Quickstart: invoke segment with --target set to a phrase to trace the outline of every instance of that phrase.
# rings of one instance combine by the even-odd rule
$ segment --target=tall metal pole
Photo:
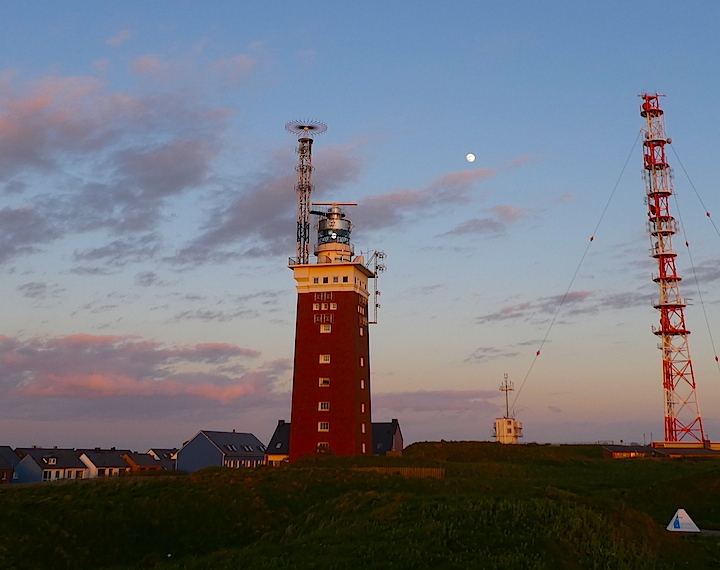
[[[648,206],[648,229],[651,242],[651,256],[658,260],[659,273],[652,278],[659,285],[660,295],[653,305],[660,313],[660,326],[652,332],[662,340],[658,347],[662,352],[663,383],[665,400],[665,441],[678,442],[684,439],[702,442],[706,440],[696,390],[696,386],[688,342],[689,331],[685,323],[684,310],[686,303],[680,292],[681,277],[677,274],[672,238],[677,230],[675,219],[670,212],[670,198],[673,193],[671,169],[666,160],[665,145],[672,142],[665,135],[664,112],[660,107],[658,94],[647,94],[639,95],[643,100],[639,112],[646,120],[644,131],[644,175],[646,186],[646,202]]]
[[[298,173],[298,182],[295,187],[298,197],[298,205],[296,263],[305,265],[309,263],[310,238],[310,213],[311,193],[313,189],[311,178],[313,168],[312,163],[312,136],[324,133],[327,129],[326,124],[316,121],[291,121],[285,125],[286,131],[302,136],[298,140],[297,152],[299,156],[299,163],[296,169]]]

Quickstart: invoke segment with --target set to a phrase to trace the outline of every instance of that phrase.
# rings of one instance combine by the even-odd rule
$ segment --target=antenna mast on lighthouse
[[[658,260],[659,273],[652,278],[659,285],[660,295],[653,305],[660,313],[660,326],[652,332],[662,341],[657,347],[662,351],[663,381],[665,401],[665,442],[678,442],[684,439],[702,442],[706,439],[701,417],[688,341],[689,332],[685,323],[684,308],[687,303],[680,293],[679,283],[682,279],[677,273],[672,238],[677,230],[675,219],[670,212],[670,198],[673,193],[671,170],[666,160],[665,145],[672,141],[665,136],[664,113],[659,104],[659,99],[662,95],[640,94],[643,101],[640,108],[640,115],[646,119],[643,147],[646,190],[646,202],[648,206],[648,229],[651,242],[651,256]]]
[[[304,265],[309,264],[310,222],[310,197],[313,187],[311,180],[311,174],[313,169],[311,155],[313,136],[324,133],[328,128],[324,123],[316,121],[292,121],[285,124],[286,131],[300,136],[296,153],[299,155],[299,163],[296,169],[298,173],[298,182],[296,186],[298,197],[297,244],[297,256],[296,263]]]

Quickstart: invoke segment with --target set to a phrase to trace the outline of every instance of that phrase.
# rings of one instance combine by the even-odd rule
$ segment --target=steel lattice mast
[[[644,175],[646,186],[646,200],[648,207],[648,227],[651,243],[651,256],[658,260],[659,273],[652,280],[659,284],[660,296],[652,305],[660,311],[660,327],[653,332],[662,340],[658,347],[662,352],[665,405],[665,441],[678,442],[684,439],[702,442],[706,439],[701,417],[688,341],[689,332],[685,323],[684,310],[686,303],[680,292],[679,284],[681,279],[676,270],[676,254],[673,249],[672,237],[677,231],[675,219],[670,213],[670,198],[673,194],[672,172],[666,160],[665,145],[671,142],[665,135],[664,113],[659,104],[660,95],[643,94],[640,113],[647,121],[644,134]]]
[[[298,196],[297,245],[297,264],[309,264],[310,226],[310,198],[313,187],[311,182],[312,164],[312,136],[320,134],[327,130],[327,126],[323,123],[315,121],[292,121],[284,125],[287,131],[302,136],[298,140],[297,152],[299,156],[299,163],[296,169],[298,173],[298,182],[295,188]]]

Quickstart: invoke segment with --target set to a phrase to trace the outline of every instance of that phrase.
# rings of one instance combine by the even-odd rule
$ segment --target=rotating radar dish
[[[305,120],[297,120],[286,123],[285,128],[288,132],[306,137],[312,137],[324,133],[327,129],[327,125],[319,121]]]

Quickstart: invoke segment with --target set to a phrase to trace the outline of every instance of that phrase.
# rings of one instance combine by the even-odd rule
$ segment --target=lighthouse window
[[[323,303],[322,306],[322,310],[328,310],[328,305],[329,307],[328,303]]]
[[[366,380],[362,379],[360,381],[360,387],[361,389],[365,389],[365,381]]]
[[[329,443],[327,442],[319,442],[317,445],[317,449],[320,451],[325,451],[329,449]]]
[[[319,363],[330,363],[330,355],[328,354],[323,354],[319,355]]]
[[[331,325],[329,324],[321,324],[320,327],[320,332],[323,333],[330,333],[331,331]]]
[[[328,432],[329,430],[329,422],[318,422],[318,431],[323,432]]]
[[[318,303],[314,303],[313,306],[313,310],[320,310],[320,304]]]
[[[337,303],[330,303],[330,310],[337,310]]]
[[[335,276],[333,278],[333,283],[338,283],[339,281],[339,277]]]
[[[367,424],[363,423],[361,425],[361,433],[366,433],[366,425]]]
[[[360,357],[360,366],[363,367],[364,367],[364,357]],[[329,361],[329,355],[327,355],[328,357],[328,363]]]
[[[362,443],[362,453],[365,454],[366,452],[366,444],[364,443]]]
[[[360,327],[359,332],[360,336],[364,336],[364,328],[362,327]]]
[[[349,280],[348,276],[343,276],[343,283],[347,283]]]
[[[319,386],[322,387],[329,387],[330,385],[330,378],[326,377],[320,377],[319,380]]]
[[[330,402],[319,402],[318,406],[318,410],[321,411],[326,411],[330,409]]]
[[[329,282],[329,278],[327,277],[323,277],[323,283],[327,283]]]
[[[365,413],[365,404],[363,403],[361,403],[361,413]]]

